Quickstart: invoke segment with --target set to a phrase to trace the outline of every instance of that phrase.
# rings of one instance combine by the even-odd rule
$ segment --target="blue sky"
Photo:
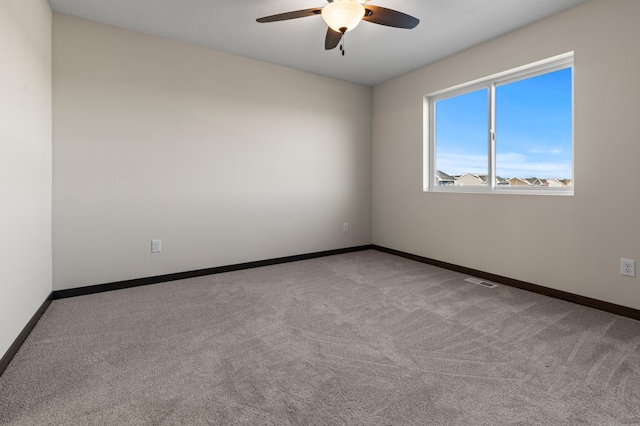
[[[572,134],[571,69],[566,69],[496,87],[496,171],[498,176],[506,177],[571,178],[572,147]],[[455,175],[466,173],[487,174],[488,151],[487,144],[488,112],[488,89],[484,89],[436,102],[436,169]]]

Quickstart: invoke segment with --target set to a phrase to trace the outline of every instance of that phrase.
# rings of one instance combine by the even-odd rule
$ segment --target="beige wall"
[[[638,83],[640,26],[640,0],[594,0],[376,87],[373,97],[373,240],[375,244],[631,307],[640,310],[640,277],[622,277],[619,273],[619,258],[624,257],[640,260],[640,193],[636,183],[640,156],[640,87]],[[423,98],[426,94],[569,51],[575,51],[575,196],[546,196],[428,193],[422,192]]]
[[[54,286],[55,290],[367,244],[371,242],[371,155],[371,88],[352,84],[54,13],[53,85],[54,89],[54,184],[53,191]],[[150,239],[162,239],[163,253],[150,254]],[[350,232],[342,233],[342,222],[350,223]]]
[[[0,356],[1,358],[52,290],[51,277],[51,79],[51,11],[46,0],[1,0],[0,5]]]

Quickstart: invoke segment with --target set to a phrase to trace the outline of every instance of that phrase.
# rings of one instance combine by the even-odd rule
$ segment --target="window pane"
[[[496,87],[496,165],[497,183],[504,182],[509,186],[546,186],[553,187],[572,186],[572,68],[568,68]]]
[[[488,98],[487,88],[441,100],[435,103],[435,158],[437,174],[436,185],[480,186],[487,185],[488,165],[488,119],[489,115]]]

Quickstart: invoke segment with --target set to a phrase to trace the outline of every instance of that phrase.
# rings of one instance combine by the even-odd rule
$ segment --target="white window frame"
[[[456,86],[429,94],[424,97],[423,166],[423,191],[434,192],[511,194],[564,195],[573,195],[575,187],[574,138],[574,52],[570,52]],[[570,187],[512,187],[496,185],[495,160],[496,151],[495,146],[495,90],[498,86],[568,68],[572,69],[572,85],[571,89],[572,113],[571,122],[572,132],[572,174]],[[488,185],[476,186],[456,186],[452,185],[438,186],[436,177],[435,103],[441,100],[461,95],[483,89],[488,89],[488,105],[489,109],[487,142],[488,150]]]

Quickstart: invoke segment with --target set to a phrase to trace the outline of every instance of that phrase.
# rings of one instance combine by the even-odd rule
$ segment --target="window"
[[[432,191],[462,192],[541,193],[573,194],[573,52],[540,62],[432,94],[425,98],[425,119],[428,124],[425,134],[425,189]]]

